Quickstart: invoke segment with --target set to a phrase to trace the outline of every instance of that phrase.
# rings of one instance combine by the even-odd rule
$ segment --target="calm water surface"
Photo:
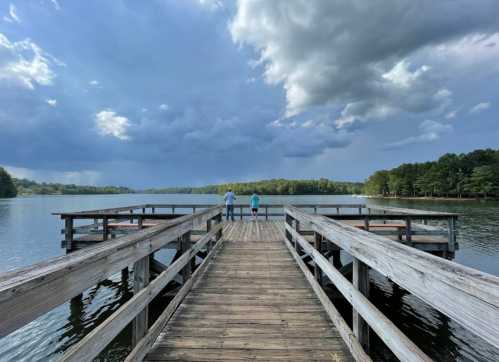
[[[60,248],[62,222],[50,213],[57,212],[114,207],[146,203],[221,203],[221,197],[214,195],[102,195],[96,196],[44,196],[9,199],[0,199],[0,273],[63,254],[64,250]],[[122,283],[118,275],[85,292],[81,302],[65,303],[19,330],[0,340],[0,361],[18,361],[55,360],[66,349],[80,339],[132,296],[132,283]],[[467,332],[458,325],[375,273],[371,273],[371,300],[419,346],[435,360],[446,361],[499,361],[499,351]],[[460,213],[458,240],[460,247],[456,254],[456,262],[499,276],[499,202],[439,201],[368,200],[346,196],[263,196],[264,203],[361,203],[376,204],[455,212]],[[130,330],[125,330],[101,356],[101,360],[118,361],[129,350]],[[395,360],[379,341],[373,340],[373,359],[378,360]],[[247,197],[242,197],[237,201],[244,201]]]

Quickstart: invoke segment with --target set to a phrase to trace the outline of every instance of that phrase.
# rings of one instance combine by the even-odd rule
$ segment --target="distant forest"
[[[104,186],[100,187],[96,186],[83,186],[71,184],[49,183],[39,183],[25,179],[15,179],[14,177],[13,182],[19,195],[67,195],[90,194],[119,194],[134,193],[134,190],[126,187],[116,186]]]
[[[445,154],[436,161],[431,162],[403,164],[391,170],[381,170],[376,172],[367,179],[364,188],[364,193],[371,195],[402,197],[450,197],[454,198],[471,197],[488,197],[499,198],[499,150],[485,149],[475,151],[465,154]]]
[[[55,183],[38,183],[30,180],[13,178],[0,166],[0,198],[13,197],[17,195],[52,194],[68,195],[85,194],[119,194],[141,192],[156,194],[168,193],[201,194],[223,194],[230,188],[237,194],[246,195],[256,192],[267,195],[313,195],[364,194],[386,197],[434,197],[465,198],[488,197],[499,198],[499,150],[485,149],[463,154],[445,154],[436,161],[421,163],[413,163],[403,164],[393,169],[377,171],[369,177],[365,183],[332,181],[325,178],[314,180],[297,180],[275,179],[252,182],[218,184],[199,187],[173,187],[136,191],[127,187],[107,186],[102,187],[70,185]]]
[[[343,182],[333,181],[323,178],[316,180],[297,180],[275,179],[254,182],[230,183],[204,186],[202,187],[172,187],[166,188],[145,190],[146,193],[164,193],[209,194],[224,194],[228,189],[232,189],[236,194],[244,195],[248,195],[254,192],[266,195],[310,195],[333,194],[357,194],[362,192],[363,188],[363,183],[353,182]]]

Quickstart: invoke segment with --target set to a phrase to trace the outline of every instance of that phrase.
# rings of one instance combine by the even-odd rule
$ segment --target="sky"
[[[152,0],[146,1],[106,0],[9,0],[0,2],[0,164],[15,176],[41,181],[99,185],[121,185],[138,188],[205,184],[275,178],[320,178],[361,181],[376,170],[396,167],[401,163],[433,160],[448,152],[468,152],[478,148],[499,148],[499,0],[252,0]]]

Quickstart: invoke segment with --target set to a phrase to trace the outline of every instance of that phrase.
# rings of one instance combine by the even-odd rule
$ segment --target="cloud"
[[[56,0],[51,0],[51,2],[56,10],[61,10],[61,7],[58,1]]]
[[[453,119],[457,116],[458,110],[456,110],[448,112],[445,116],[446,119]]]
[[[16,42],[12,42],[4,35],[0,33],[0,80],[19,86],[33,90],[36,84],[46,86],[52,85],[56,75],[51,67],[54,64],[61,66],[65,65],[49,54],[45,52],[36,44],[28,39]]]
[[[57,105],[57,100],[55,99],[47,99],[46,102],[49,106],[54,107],[58,106]]]
[[[219,10],[224,8],[223,2],[220,0],[197,0],[200,5],[205,8],[211,11],[214,11]]]
[[[165,104],[161,104],[158,108],[160,109],[158,110],[165,111],[166,111],[170,109],[169,105]]]
[[[401,112],[421,113],[440,108],[449,102],[450,94],[437,94],[444,87],[441,69],[434,69],[433,64],[426,62],[434,59],[427,55],[438,46],[450,44],[476,33],[491,34],[499,30],[495,14],[499,13],[499,3],[491,0],[477,0],[477,4],[470,8],[467,0],[424,2],[415,2],[408,0],[392,0],[383,2],[303,1],[276,0],[272,1],[251,1],[239,0],[236,13],[229,26],[234,43],[249,45],[255,49],[259,58],[254,64],[262,66],[265,80],[269,85],[282,85],[286,95],[286,116],[293,116],[313,107],[329,107],[343,109],[336,123],[343,127],[378,117],[382,118]]]
[[[483,102],[479,103],[470,109],[469,112],[471,114],[476,114],[486,110],[490,108],[491,104],[490,102]]]
[[[21,23],[21,21],[17,13],[17,11],[16,7],[12,4],[10,4],[9,7],[9,14],[4,16],[3,19],[8,22],[11,23],[15,22],[17,23]]]
[[[95,119],[95,124],[98,130],[99,134],[106,136],[112,136],[117,138],[121,140],[131,140],[127,133],[128,129],[130,125],[129,119],[123,116],[119,116],[115,111],[109,109],[107,110],[103,110],[96,114]]]
[[[394,142],[385,145],[384,149],[396,149],[404,147],[412,144],[431,143],[438,141],[442,135],[447,134],[453,131],[453,127],[449,124],[445,124],[430,120],[424,120],[419,126],[420,134],[416,136],[413,136]]]
[[[99,86],[99,81],[95,80],[91,80],[89,83],[90,86],[95,86],[95,87]]]

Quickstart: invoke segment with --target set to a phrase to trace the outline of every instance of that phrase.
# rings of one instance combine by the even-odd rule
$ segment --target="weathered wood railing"
[[[325,307],[328,314],[335,324],[352,353],[357,360],[369,360],[361,346],[368,349],[369,341],[369,326],[399,359],[405,361],[427,361],[431,359],[411,341],[369,301],[369,288],[368,269],[372,268],[389,279],[494,346],[499,348],[499,278],[420,251],[384,237],[355,228],[320,215],[312,215],[289,205],[286,210],[285,234],[288,247],[311,283],[314,290]],[[353,307],[353,331],[346,323],[335,307],[329,300],[320,286],[321,275],[326,275]],[[353,283],[346,279],[321,253],[322,242],[332,243],[353,257]],[[300,225],[306,224],[316,234],[314,246],[300,234]],[[309,254],[314,265],[314,277],[302,260],[301,254]]]
[[[0,275],[0,337],[3,337],[59,305],[82,293],[90,287],[120,271],[130,265],[134,265],[134,296],[78,343],[65,352],[61,360],[70,361],[92,360],[133,320],[133,350],[129,356],[129,360],[137,360],[141,358],[192,286],[220,245],[222,229],[222,207],[216,206],[191,215],[187,215],[129,235],[109,241],[27,267]],[[153,325],[148,329],[148,305],[167,285],[180,272],[183,276],[183,286]],[[162,272],[150,283],[149,264],[154,252],[180,239],[182,255]],[[192,230],[206,224],[206,233],[191,247],[190,234]],[[192,275],[193,260],[202,249],[207,249],[206,257]]]

